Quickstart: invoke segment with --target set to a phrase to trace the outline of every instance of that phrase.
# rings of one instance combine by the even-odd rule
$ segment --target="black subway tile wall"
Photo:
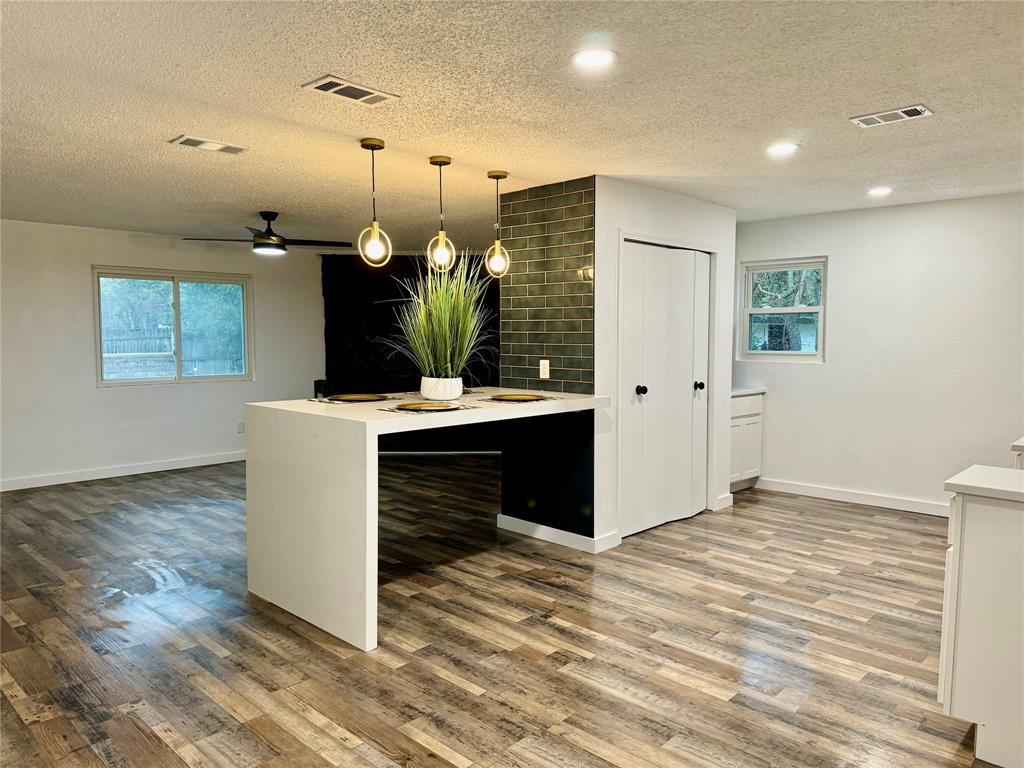
[[[594,176],[501,194],[502,240],[511,257],[509,273],[501,279],[500,292],[501,364],[500,376],[501,386],[589,394],[593,394],[594,366]],[[539,379],[539,363],[543,358],[550,361],[550,379]]]

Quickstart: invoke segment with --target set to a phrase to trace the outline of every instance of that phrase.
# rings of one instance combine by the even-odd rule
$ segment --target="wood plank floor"
[[[799,766],[971,766],[969,726],[943,716],[935,700],[946,520],[751,490],[737,495],[736,506],[631,537],[619,548],[596,557],[495,530],[499,469],[489,457],[382,458],[380,648],[364,655],[245,592],[244,465],[233,464],[3,494],[2,713],[4,766],[271,767],[654,766],[720,768]]]

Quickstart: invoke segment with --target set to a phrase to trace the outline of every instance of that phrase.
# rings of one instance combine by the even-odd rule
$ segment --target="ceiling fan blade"
[[[246,225],[246,229],[255,236],[263,235],[265,233],[261,230]]]
[[[286,238],[287,245],[302,246],[334,247],[343,248],[348,248],[352,247],[352,243],[343,241],[334,241]]]
[[[232,242],[251,243],[251,239],[214,238],[184,237],[183,240],[188,241],[220,242]]]

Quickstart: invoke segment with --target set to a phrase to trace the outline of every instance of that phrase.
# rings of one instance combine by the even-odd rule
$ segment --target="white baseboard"
[[[767,478],[758,478],[755,487],[759,489],[789,493],[812,497],[867,505],[944,517],[948,517],[949,513],[948,503],[887,495]]]
[[[734,501],[732,493],[728,493],[719,496],[710,509],[713,511],[717,511],[732,506]]]
[[[584,536],[505,515],[499,514],[497,518],[497,528],[507,530],[593,554],[605,551],[619,545],[622,539],[617,532],[610,533],[594,538]]]
[[[6,491],[16,490],[138,474],[231,462],[245,460],[245,450],[230,452],[115,466],[110,466],[67,472],[11,478],[0,480],[0,490]]]

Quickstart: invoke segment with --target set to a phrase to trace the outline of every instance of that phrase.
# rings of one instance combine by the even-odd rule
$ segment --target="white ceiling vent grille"
[[[223,142],[185,135],[182,135],[170,140],[169,143],[191,148],[200,149],[227,154],[240,154],[246,152],[250,148],[235,145],[231,145]]]
[[[863,128],[867,128],[929,116],[933,114],[925,105],[918,105],[849,118],[850,122]]]
[[[366,86],[356,84],[346,79],[330,75],[326,75],[315,80],[305,84],[301,87],[334,95],[367,106],[377,106],[399,99],[397,95],[391,94]]]

